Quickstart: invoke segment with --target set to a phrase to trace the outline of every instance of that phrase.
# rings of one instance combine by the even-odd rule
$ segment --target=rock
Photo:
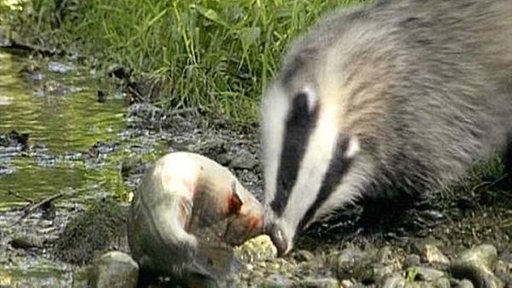
[[[363,259],[367,257],[367,254],[358,249],[349,248],[342,250],[340,254],[334,256],[335,258],[330,260],[330,262],[335,262],[330,265],[335,267],[337,276],[340,279],[351,279],[354,275],[354,271],[356,268],[356,264],[362,262]]]
[[[58,96],[66,94],[70,92],[70,87],[63,83],[59,82],[55,80],[47,80],[43,85],[43,90],[36,93],[40,96]]]
[[[385,280],[381,286],[383,288],[401,288],[405,287],[406,283],[406,281],[404,277],[398,273],[396,273],[385,279]]]
[[[495,247],[491,245],[484,244],[465,251],[455,260],[454,260],[450,266],[450,271],[454,277],[462,279],[466,278],[472,281],[475,287],[504,287],[504,283],[492,273],[496,265],[497,259],[497,251]]]
[[[92,284],[91,282],[92,274],[92,268],[89,266],[84,266],[78,270],[73,273],[72,288],[90,288]]]
[[[276,274],[272,274],[265,279],[262,284],[261,287],[266,288],[275,288],[292,287],[293,285],[292,281],[286,277],[282,275]]]
[[[130,105],[128,109],[128,114],[126,118],[127,123],[129,128],[141,128],[153,130],[160,130],[162,123],[164,114],[162,110],[156,106],[148,103],[135,103],[137,104]]]
[[[52,72],[61,73],[66,73],[74,69],[72,66],[65,64],[53,61],[52,61],[48,63],[48,70]]]
[[[340,286],[340,284],[337,279],[331,278],[320,278],[316,279],[308,278],[299,282],[298,285],[299,287],[308,288],[336,288]]]
[[[8,47],[12,45],[11,39],[10,36],[11,33],[9,27],[5,26],[6,25],[1,25],[0,28],[0,47]]]
[[[403,262],[403,266],[406,268],[414,266],[419,266],[421,263],[420,256],[415,254],[409,254],[411,255],[407,255]]]
[[[253,154],[248,151],[244,149],[244,150],[239,151],[234,157],[231,162],[231,167],[235,168],[236,169],[246,169],[251,170],[255,168],[257,166],[258,162]]]
[[[474,286],[472,282],[466,279],[462,279],[464,280],[459,281],[455,287],[460,288],[474,288]]]
[[[297,250],[299,251],[295,251],[292,256],[293,256],[294,259],[300,262],[309,261],[313,260],[315,257],[315,256],[312,252],[305,250]]]
[[[451,284],[448,278],[444,277],[442,277],[432,282],[433,286],[437,288],[451,288]]]
[[[379,263],[386,264],[392,264],[394,261],[393,253],[390,247],[389,246],[385,246],[378,250],[377,255],[376,255],[378,259],[377,259]]]
[[[232,160],[229,154],[227,153],[222,153],[218,155],[217,154],[216,160],[218,163],[224,166],[228,166]]]
[[[139,168],[144,166],[144,163],[140,156],[136,155],[130,157],[126,157],[123,161],[121,165],[121,175],[123,179],[127,179],[130,175],[134,171],[141,173],[142,173],[144,169]]]
[[[507,283],[508,287],[512,287],[512,262],[511,262],[499,260],[496,264],[495,273],[498,277]]]
[[[437,246],[430,244],[425,244],[422,249],[421,252],[421,258],[422,258],[424,262],[432,264],[445,265],[449,265],[450,261],[447,256],[444,255],[437,247]]]
[[[119,251],[112,251],[104,254],[93,264],[93,275],[90,283],[94,283],[93,288],[124,288],[137,287],[139,270],[137,263],[127,254]]]
[[[415,276],[415,280],[425,281],[432,282],[443,277],[444,277],[444,272],[438,270],[433,268],[417,266],[414,266],[407,269],[407,273],[414,274]]]
[[[208,138],[195,142],[189,144],[186,149],[188,151],[193,151],[211,159],[217,162],[222,165],[227,165],[221,163],[225,163],[226,159],[221,159],[219,163],[218,156],[227,154],[229,146],[229,143],[223,139],[215,138]],[[228,163],[231,162],[229,158]],[[226,156],[220,157],[222,158]]]
[[[341,287],[346,288],[352,287],[356,284],[354,282],[348,279],[345,279],[340,281]]]
[[[45,75],[39,65],[34,63],[30,63],[23,65],[23,66],[19,71],[20,76],[21,76],[28,81],[33,84],[37,84],[42,82],[45,78]]]
[[[373,268],[373,274],[371,278],[372,279],[375,281],[379,281],[379,280],[383,279],[389,275],[390,275],[396,270],[394,265],[391,264],[389,265],[376,264]]]
[[[476,266],[490,270],[494,270],[497,260],[497,251],[495,247],[487,244],[483,244],[475,247],[471,249],[467,250],[460,254],[460,256],[453,262],[463,262],[470,263]]]

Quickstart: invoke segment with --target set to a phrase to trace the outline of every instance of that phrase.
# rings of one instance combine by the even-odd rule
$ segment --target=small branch
[[[61,192],[56,194],[55,194],[45,198],[37,202],[29,201],[33,203],[28,205],[23,209],[24,213],[12,226],[16,225],[21,222],[21,221],[39,208],[43,207],[42,206],[50,204],[53,201],[65,195],[65,193]]]
[[[33,52],[37,52],[41,54],[41,55],[45,57],[49,57],[57,55],[62,56],[66,54],[66,52],[61,50],[54,49],[50,49],[40,46],[27,43],[23,43],[15,40],[16,39],[9,39],[10,43],[9,44],[2,47],[2,48]]]

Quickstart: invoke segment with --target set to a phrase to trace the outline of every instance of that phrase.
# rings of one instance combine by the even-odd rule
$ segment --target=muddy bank
[[[339,287],[381,287],[388,283],[412,282],[427,287],[461,287],[471,281],[475,287],[503,287],[512,284],[512,245],[510,241],[512,230],[510,225],[510,194],[494,186],[488,176],[475,174],[473,178],[447,192],[436,194],[416,204],[401,217],[363,227],[360,226],[361,208],[356,206],[343,212],[336,218],[313,226],[300,240],[295,251],[285,258],[276,258],[269,243],[262,240],[256,243],[250,243],[237,251],[242,266],[237,285],[253,287]],[[200,153],[228,166],[250,190],[261,199],[261,170],[258,152],[257,129],[240,133],[229,128],[211,124],[209,120],[195,113],[162,117],[158,129],[148,128],[146,111],[159,111],[154,107],[147,105],[133,105],[132,117],[128,117],[128,134],[144,133],[145,138],[164,142],[168,152],[182,150]],[[477,247],[477,251],[469,250],[481,244],[490,244],[492,263],[489,267],[469,269],[464,273],[459,273],[460,260],[488,246]],[[148,163],[135,157],[124,169],[127,183],[137,184],[141,175]],[[478,276],[478,269],[493,271],[487,276]],[[477,284],[483,281],[488,284]]]
[[[127,107],[124,99],[106,98],[106,102],[98,103],[98,85],[87,81],[83,83],[65,78],[68,72],[48,72],[48,69],[66,70],[52,60],[42,59],[42,76],[36,76],[41,70],[29,68],[30,73],[7,72],[16,74],[0,90],[0,99],[8,99],[9,104],[0,105],[2,124],[0,142],[0,179],[1,183],[0,236],[0,285],[18,287],[70,287],[74,272],[104,252],[113,249],[128,252],[124,224],[130,193],[137,186],[144,171],[159,156],[172,151],[188,151],[203,154],[230,168],[247,188],[262,201],[262,184],[257,127],[242,130],[226,121],[209,118],[193,109],[164,111],[149,103],[133,103]],[[313,226],[299,241],[296,251],[284,258],[276,258],[268,242],[259,239],[238,251],[238,257],[242,264],[238,282],[240,286],[295,287],[380,287],[391,281],[448,287],[468,285],[465,278],[478,288],[480,284],[472,275],[482,270],[469,269],[471,274],[457,274],[453,267],[462,256],[472,247],[489,243],[495,250],[483,246],[486,257],[493,259],[485,269],[492,272],[482,283],[493,283],[500,287],[512,285],[512,224],[510,194],[493,184],[496,179],[475,171],[474,177],[449,190],[435,195],[414,206],[401,217],[366,227],[360,227],[361,208],[353,206],[334,219]],[[60,193],[64,194],[47,204],[29,210],[46,198]],[[44,94],[56,87],[55,82],[67,87],[62,94]],[[78,79],[95,77],[86,69]],[[41,87],[41,79],[50,76],[52,80]],[[77,100],[81,106],[63,105]],[[74,122],[78,124],[60,127]]]

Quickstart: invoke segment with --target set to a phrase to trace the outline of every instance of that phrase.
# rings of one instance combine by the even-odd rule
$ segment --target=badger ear
[[[229,215],[238,214],[240,211],[243,204],[243,202],[242,198],[237,189],[237,184],[235,180],[233,180],[231,184],[231,194],[229,198],[229,201],[228,210]]]
[[[344,154],[344,158],[350,159],[354,157],[358,154],[360,150],[360,146],[358,137],[354,135],[349,135],[348,138],[346,145],[346,148]]]

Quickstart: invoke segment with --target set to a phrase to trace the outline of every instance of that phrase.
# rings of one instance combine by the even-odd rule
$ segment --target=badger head
[[[352,161],[359,151],[358,137],[343,130],[342,120],[343,106],[336,95],[340,95],[335,85],[318,85],[320,79],[299,79],[302,81],[285,81],[281,78],[274,82],[264,95],[262,102],[262,116],[261,120],[265,187],[265,230],[277,248],[279,257],[286,254],[293,248],[297,236],[312,223],[352,200],[355,195],[351,185],[343,184],[341,180],[351,166]]]

